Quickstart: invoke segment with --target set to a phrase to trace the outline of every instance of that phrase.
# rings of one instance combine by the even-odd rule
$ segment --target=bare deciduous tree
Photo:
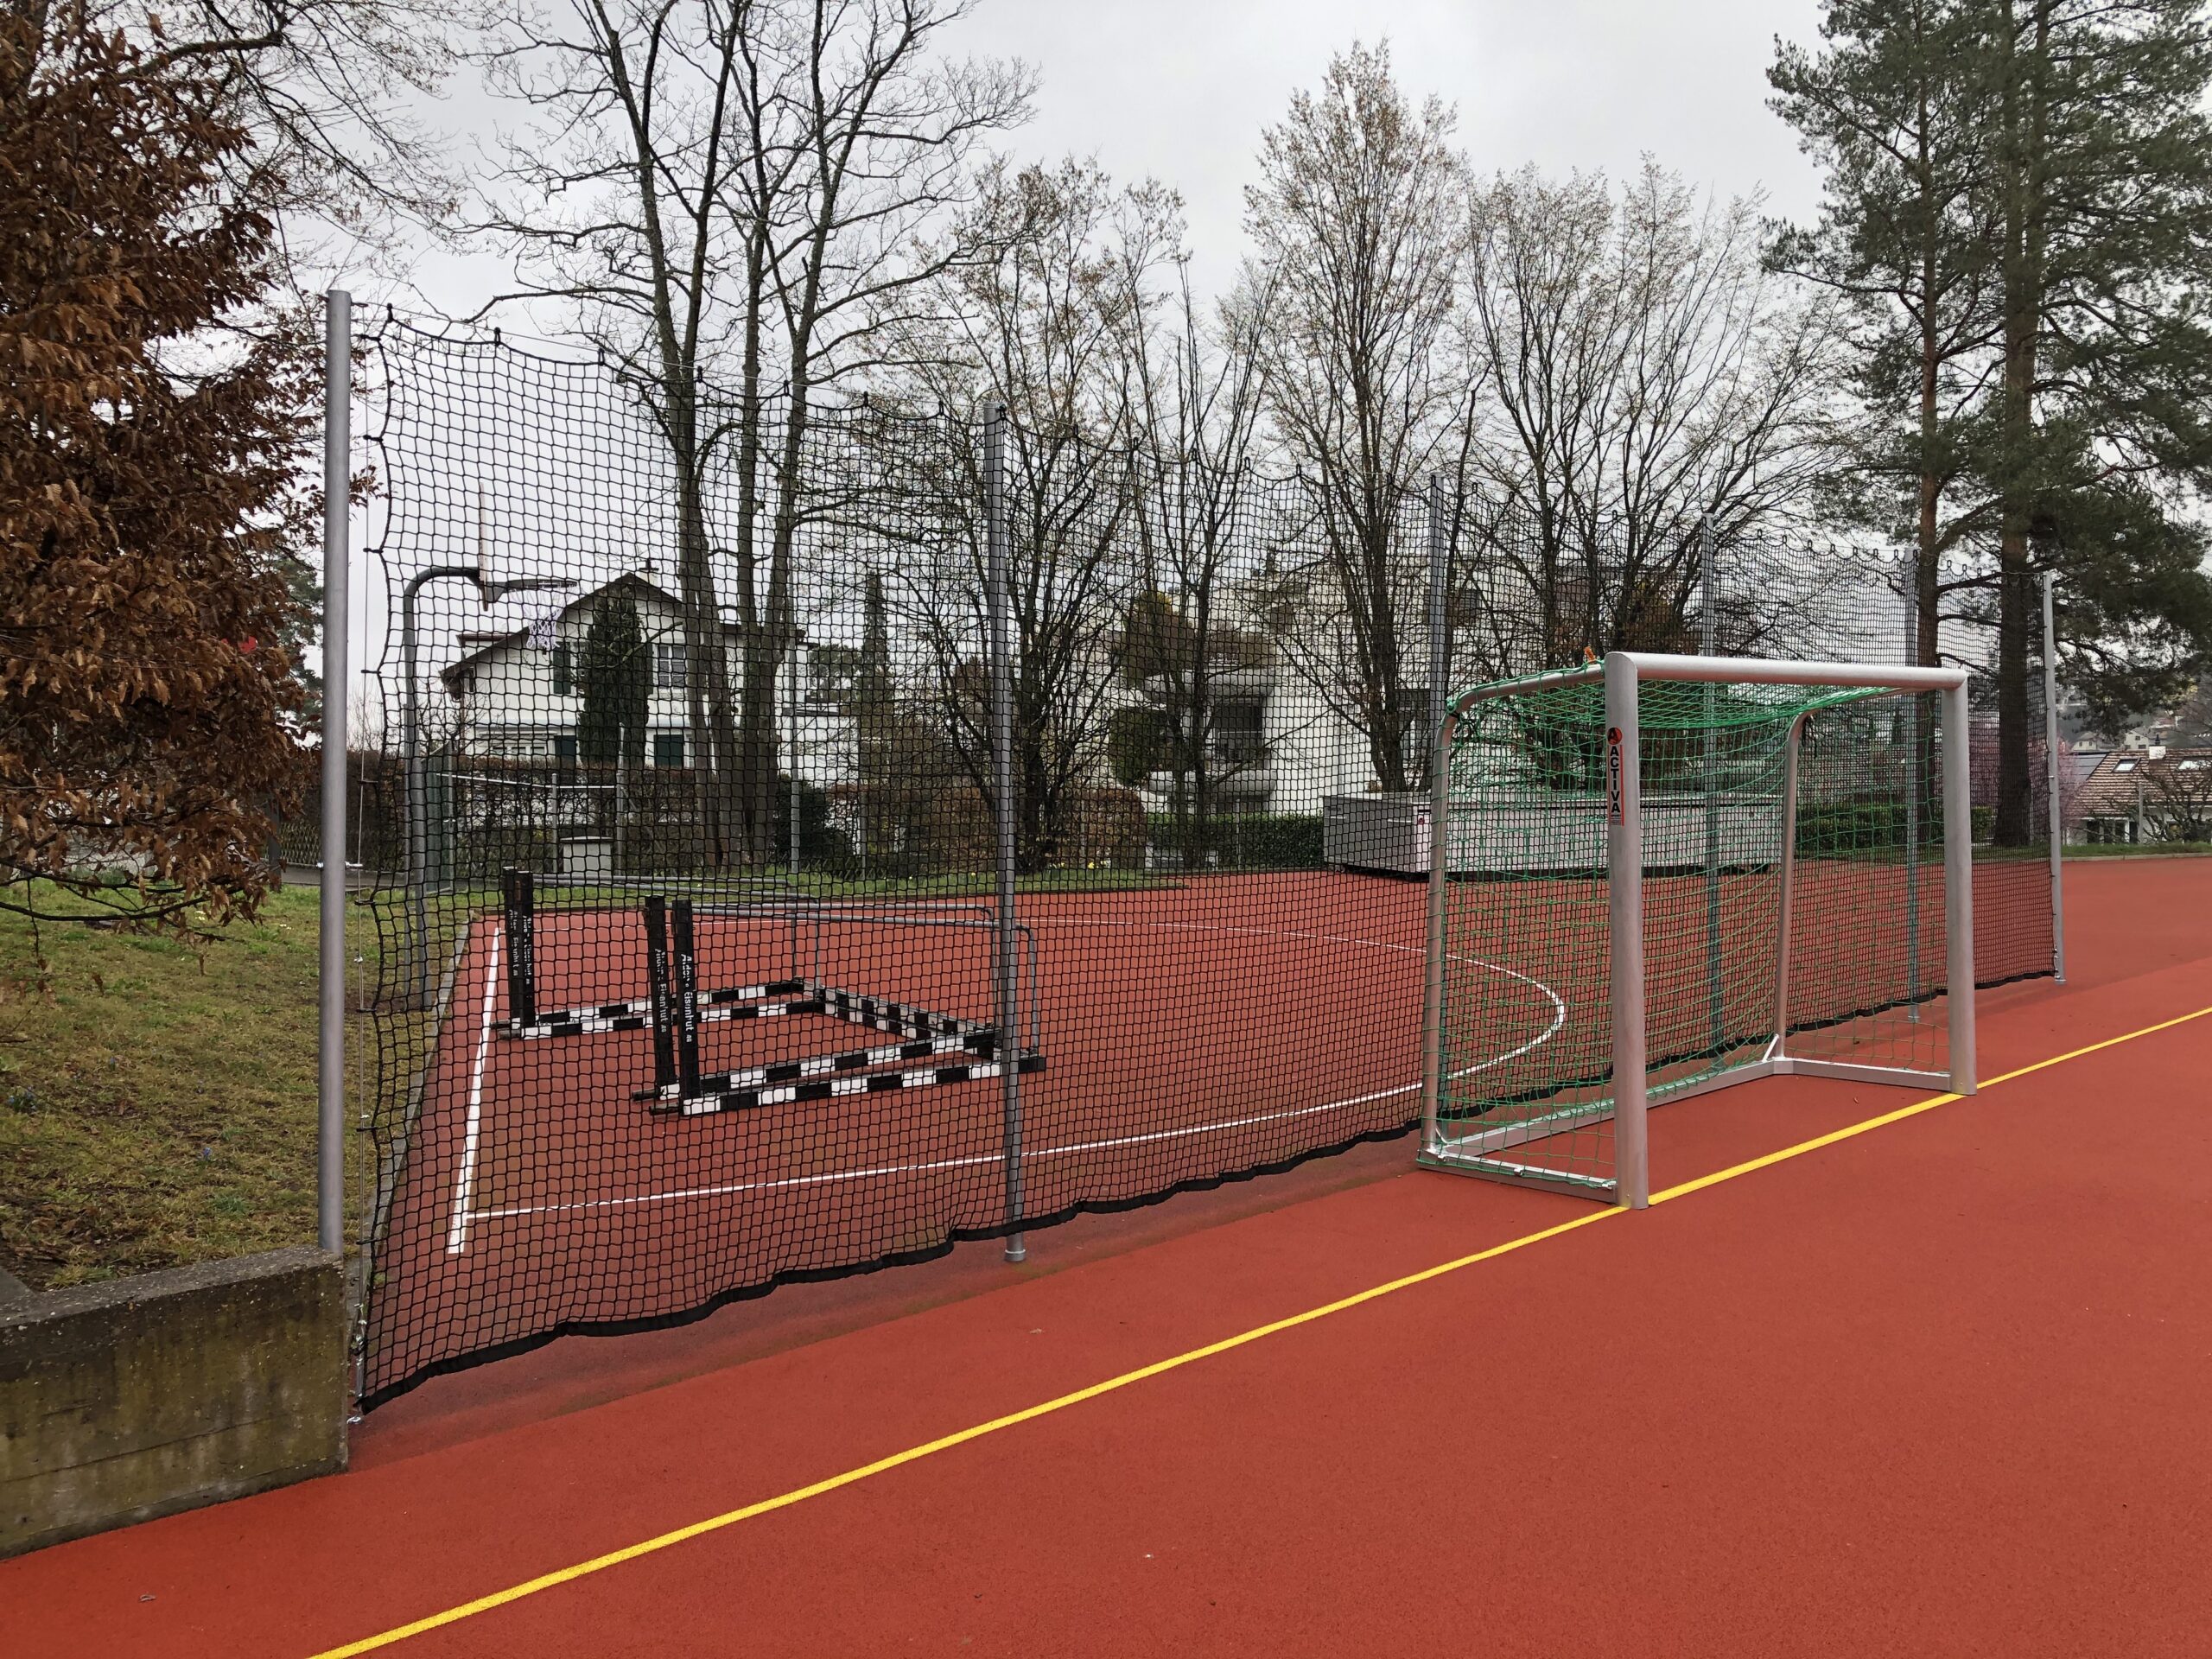
[[[808,463],[813,401],[822,390],[868,376],[942,278],[979,257],[988,221],[961,214],[976,198],[976,156],[982,143],[1026,119],[1035,77],[1022,64],[936,59],[938,38],[969,10],[964,0],[785,0],[754,9],[738,36],[745,158],[727,186],[731,217],[747,236],[745,331],[735,447],[739,516],[733,543],[742,663],[738,736],[746,842],[764,861],[781,810],[776,798],[775,675],[797,643],[795,554],[802,525],[834,508]],[[780,401],[765,397],[765,381],[778,370],[785,380]]]
[[[523,254],[529,296],[574,303],[589,334],[644,394],[671,454],[677,496],[677,555],[702,832],[712,862],[768,862],[778,828],[776,677],[796,641],[795,562],[800,527],[825,507],[806,461],[816,395],[873,360],[873,340],[898,317],[899,302],[965,257],[957,236],[925,247],[920,237],[966,197],[975,144],[1025,116],[1030,79],[1020,65],[943,65],[931,56],[938,33],[965,10],[955,0],[575,0],[561,29],[528,10],[510,16],[498,58],[507,86],[546,118],[509,148],[502,193],[483,225]],[[707,514],[709,486],[734,474],[734,518],[720,549]],[[739,663],[728,655],[717,553],[731,561]]]
[[[2212,749],[2192,753],[2170,753],[2162,764],[2146,765],[2142,821],[2153,840],[2171,843],[2212,842]]]
[[[1427,690],[1409,674],[1409,642],[1419,638],[1427,568],[1414,505],[1426,475],[1440,467],[1454,472],[1465,385],[1450,347],[1450,323],[1464,239],[1464,165],[1449,143],[1454,117],[1436,99],[1416,108],[1394,81],[1387,49],[1355,47],[1331,62],[1319,92],[1295,93],[1285,119],[1263,135],[1259,182],[1247,190],[1246,219],[1257,278],[1267,285],[1265,351],[1268,406],[1275,435],[1308,493],[1322,550],[1320,569],[1289,573],[1312,601],[1325,591],[1325,625],[1282,640],[1293,663],[1335,711],[1364,735],[1376,777],[1387,791],[1409,787],[1423,746],[1408,738],[1426,710]]]
[[[1157,754],[1169,777],[1168,804],[1173,833],[1185,868],[1198,868],[1210,849],[1217,794],[1241,774],[1268,763],[1255,732],[1221,730],[1222,691],[1230,675],[1261,665],[1264,647],[1231,607],[1233,585],[1274,493],[1253,466],[1264,410],[1260,333],[1267,309],[1264,293],[1223,308],[1211,327],[1202,317],[1178,243],[1173,259],[1179,281],[1162,291],[1148,283],[1149,267],[1133,258],[1123,276],[1132,295],[1123,351],[1125,397],[1136,478],[1132,523],[1137,563],[1124,643],[1124,672],[1146,695],[1147,706],[1123,711],[1124,721],[1156,723]]]
[[[226,113],[248,137],[228,166],[238,182],[252,172],[282,185],[271,205],[287,223],[286,257],[297,257],[302,225],[317,219],[352,235],[388,243],[403,219],[435,229],[453,204],[454,188],[438,140],[410,105],[439,91],[459,60],[459,48],[483,22],[475,0],[453,6],[421,0],[193,0],[154,10],[124,0],[99,0],[86,12],[94,25],[121,29],[140,42],[154,68],[189,65],[215,88]]]
[[[1700,204],[1679,178],[1649,164],[1618,194],[1604,178],[1576,175],[1556,184],[1526,168],[1471,194],[1462,315],[1475,381],[1471,476],[1523,533],[1497,538],[1491,550],[1532,598],[1549,657],[1623,645],[1679,649],[1697,591],[1700,523],[1709,518],[1718,549],[1799,529],[1834,456],[1838,328],[1834,307],[1806,297],[1762,265],[1757,200]]]
[[[935,286],[937,315],[898,332],[905,359],[881,377],[886,391],[907,404],[965,412],[1003,398],[1009,415],[1004,459],[1010,538],[1017,842],[1025,868],[1041,868],[1058,860],[1083,792],[1099,777],[1132,571],[1128,551],[1135,480],[1122,377],[1133,315],[1170,250],[1175,199],[1151,184],[1119,191],[1094,163],[1069,161],[1054,168],[991,167],[981,200],[960,233],[971,246],[997,252],[949,268]],[[980,435],[964,423],[950,429],[958,449],[937,493],[960,523],[939,561],[917,563],[902,585],[905,608],[931,645],[948,724],[966,766],[988,794],[990,753],[979,667],[984,606]]]
[[[706,511],[707,471],[728,429],[702,393],[710,372],[743,326],[747,238],[725,213],[722,193],[736,120],[737,41],[750,16],[751,0],[692,6],[669,0],[575,0],[560,28],[532,10],[510,15],[493,61],[502,86],[542,118],[537,129],[508,143],[504,172],[480,226],[517,253],[529,296],[573,302],[582,327],[640,391],[670,453],[676,497],[676,567],[684,638],[700,822],[708,860],[719,865],[740,855],[734,839],[736,727]]]

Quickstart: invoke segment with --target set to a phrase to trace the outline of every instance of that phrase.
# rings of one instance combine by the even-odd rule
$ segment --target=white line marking
[[[493,1018],[502,937],[501,924],[495,921],[480,1017],[480,1039],[473,1069],[467,1115],[463,1158],[458,1175],[447,1246],[448,1255],[460,1255],[466,1248],[474,1183],[480,1146],[484,1077],[493,1032]]]
[[[930,1173],[1004,1163],[1001,1152],[965,1157],[883,1166],[622,1197],[491,1209],[474,1213],[477,1219],[497,1219],[632,1207],[709,1197],[781,1191],[912,1173]],[[1300,1118],[1417,1092],[1421,1084],[1414,1083],[1332,1102],[1198,1125],[1023,1151],[1023,1164],[1054,1157],[1171,1141]],[[1548,1042],[1564,1026],[1568,1007],[1556,992],[1539,980],[1495,963],[1453,953],[1449,959],[1504,975],[1542,992],[1554,1006],[1553,1020],[1541,1033],[1512,1050],[1448,1074],[1456,1079],[1505,1064]],[[1418,947],[1291,930],[1245,928],[1209,924],[1129,921],[1106,918],[1052,918],[1091,926],[1155,926],[1275,938],[1291,938],[1420,955]]]

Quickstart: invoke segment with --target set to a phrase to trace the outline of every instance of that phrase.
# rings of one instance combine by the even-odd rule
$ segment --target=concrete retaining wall
[[[298,1248],[0,1302],[0,1557],[341,1469],[346,1464],[346,1300],[341,1257]]]

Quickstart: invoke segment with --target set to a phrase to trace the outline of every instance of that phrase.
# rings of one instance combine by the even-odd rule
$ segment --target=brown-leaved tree
[[[277,254],[268,207],[282,193],[265,170],[235,171],[249,138],[229,118],[217,75],[188,59],[163,61],[91,21],[82,8],[9,0],[0,4],[0,905],[22,913],[181,919],[193,909],[251,909],[267,885],[271,813],[290,804],[304,769],[295,728],[306,699],[287,639],[302,622],[287,582],[320,508],[301,462],[314,434],[316,346],[308,319],[270,311]]]

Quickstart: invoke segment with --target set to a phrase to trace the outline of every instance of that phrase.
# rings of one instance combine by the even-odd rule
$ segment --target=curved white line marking
[[[1262,938],[1289,938],[1419,955],[1425,954],[1420,947],[1287,929],[1249,928],[1217,924],[1156,921],[1096,918],[1038,918],[1029,925],[1039,927],[1056,920],[1083,926],[1152,927],[1217,932]],[[1451,1079],[1468,1076],[1514,1059],[1549,1040],[1564,1024],[1568,1009],[1563,999],[1546,983],[1497,963],[1456,953],[1447,953],[1447,960],[1491,970],[1535,988],[1551,1001],[1555,1011],[1550,1026],[1537,1037],[1503,1054],[1449,1073]],[[1213,1126],[1203,1126],[1187,1132],[1200,1133],[1213,1127],[1231,1128],[1283,1116],[1294,1116],[1388,1097],[1419,1088],[1418,1083],[1325,1105]]]
[[[1003,1164],[1002,1152],[922,1162],[888,1165],[765,1180],[728,1184],[625,1197],[497,1208],[474,1212],[480,1220],[633,1207],[701,1198],[781,1191],[912,1173],[928,1173]],[[1416,1092],[1418,1082],[1324,1103],[1165,1130],[1022,1151],[1023,1164],[1053,1157],[1166,1141],[1308,1116]],[[1246,928],[1217,924],[1161,922],[1082,918],[1037,918],[1033,926],[1052,920],[1090,926],[1162,927],[1270,938],[1291,938],[1420,955],[1418,947],[1294,930]],[[1554,1017],[1543,1033],[1506,1052],[1447,1074],[1453,1079],[1508,1063],[1548,1041],[1563,1027],[1567,1014],[1567,1002],[1551,988],[1529,976],[1484,959],[1449,952],[1448,960],[1491,970],[1536,988],[1553,1003]],[[470,1155],[474,1152],[475,1097],[472,1095]],[[485,1028],[489,1033],[489,989]],[[483,1061],[480,1049],[479,1083]]]
[[[502,939],[501,925],[495,921],[480,1016],[480,1039],[473,1067],[467,1115],[463,1157],[458,1174],[447,1245],[448,1255],[456,1255],[465,1250],[471,1212],[467,1207],[473,1192],[480,1145],[484,1076],[490,1046],[498,966]]]

